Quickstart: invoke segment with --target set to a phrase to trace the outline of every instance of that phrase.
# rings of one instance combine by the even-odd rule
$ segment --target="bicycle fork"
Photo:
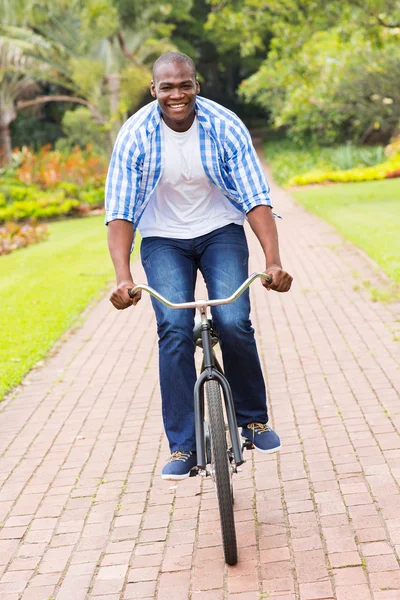
[[[202,344],[204,356],[203,365],[204,369],[196,382],[194,390],[194,409],[197,461],[199,470],[205,470],[207,465],[205,442],[204,417],[204,396],[203,389],[206,382],[212,380],[217,381],[222,388],[231,440],[233,456],[236,466],[243,464],[244,460],[237,425],[232,393],[228,382],[224,375],[218,369],[212,347],[210,332],[210,327],[206,312],[206,307],[200,307],[201,321],[201,330]]]

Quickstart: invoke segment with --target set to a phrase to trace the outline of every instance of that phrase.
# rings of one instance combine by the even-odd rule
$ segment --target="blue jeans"
[[[141,256],[148,284],[174,303],[193,301],[197,270],[200,270],[206,282],[209,298],[221,298],[230,296],[248,276],[248,247],[243,227],[231,224],[205,235],[192,239],[173,239],[157,237],[143,238],[141,246]],[[193,391],[196,379],[193,336],[194,310],[190,309],[178,310],[170,309],[152,298],[157,324],[159,340],[159,372],[164,426],[171,450],[195,450],[194,410]],[[231,304],[213,307],[212,316],[219,335],[225,374],[231,386],[237,417],[238,426],[244,426],[252,422],[267,422],[266,391],[250,318],[250,303],[248,289],[240,298]]]

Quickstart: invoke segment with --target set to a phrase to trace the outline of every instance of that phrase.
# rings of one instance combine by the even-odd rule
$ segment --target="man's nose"
[[[177,87],[178,88],[173,88],[171,92],[171,97],[176,98],[181,98],[184,94],[183,95],[183,90]]]

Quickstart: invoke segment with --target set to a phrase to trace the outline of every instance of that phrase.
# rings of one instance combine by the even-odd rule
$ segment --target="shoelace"
[[[247,425],[247,428],[252,430],[253,432],[253,440],[256,433],[261,434],[261,433],[265,433],[269,431],[271,431],[271,429],[268,424],[264,424],[256,422]]]
[[[169,462],[180,461],[184,462],[190,457],[192,453],[189,451],[176,451],[172,453],[170,457]]]

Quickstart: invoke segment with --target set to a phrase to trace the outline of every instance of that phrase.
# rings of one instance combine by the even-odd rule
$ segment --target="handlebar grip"
[[[129,288],[127,291],[130,298],[133,299],[135,295],[133,292],[133,289],[135,288]]]
[[[272,284],[273,280],[273,276],[270,274],[269,273],[265,279],[266,282],[270,284]]]

